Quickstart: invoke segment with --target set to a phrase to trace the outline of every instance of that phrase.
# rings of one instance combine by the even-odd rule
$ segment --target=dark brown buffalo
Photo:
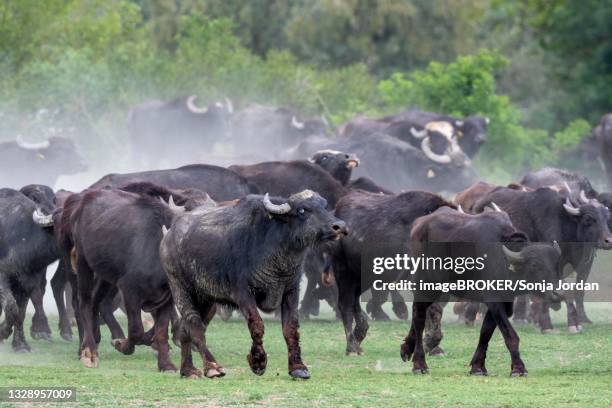
[[[383,195],[357,190],[347,194],[336,205],[335,215],[346,222],[351,234],[334,247],[331,252],[333,269],[338,287],[339,293],[338,305],[341,313],[347,342],[346,353],[350,355],[362,353],[361,343],[364,339],[368,329],[367,318],[360,305],[359,296],[370,288],[374,275],[362,276],[362,256],[375,248],[408,248],[410,243],[410,230],[415,219],[432,212],[441,207],[454,205],[432,193],[417,191],[411,191],[397,195]],[[353,320],[356,324],[353,330]]]
[[[452,270],[418,270],[412,278],[416,283],[421,280],[443,282],[454,282],[459,279],[488,280],[523,280],[531,283],[545,281],[554,282],[558,276],[560,249],[558,245],[538,244],[527,245],[527,237],[515,228],[505,212],[490,211],[474,215],[462,213],[448,208],[441,208],[430,214],[417,219],[411,231],[412,256],[473,259],[484,259],[484,268],[480,270],[475,269],[462,276]],[[488,308],[483,321],[478,346],[471,362],[470,375],[486,375],[485,359],[489,342],[496,327],[500,330],[511,356],[511,376],[527,376],[527,370],[519,354],[519,338],[509,321],[512,311],[512,298],[520,292],[502,294],[491,291],[452,291],[448,293],[480,302],[485,302]],[[412,357],[413,373],[423,374],[428,371],[422,337],[425,324],[427,309],[434,301],[447,300],[449,294],[441,292],[423,291],[416,289],[411,328],[401,347],[401,357],[406,362]],[[551,299],[558,300],[556,293],[546,293]],[[520,248],[512,249],[507,246],[517,247],[520,242]]]

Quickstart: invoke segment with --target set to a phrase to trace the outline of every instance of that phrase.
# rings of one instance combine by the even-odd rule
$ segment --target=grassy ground
[[[76,355],[77,344],[63,341],[55,334],[53,343],[30,341],[33,352],[25,355],[12,354],[9,341],[0,345],[0,386],[76,387],[78,403],[85,406],[232,406],[361,406],[366,407],[423,406],[555,407],[562,406],[612,407],[612,306],[604,304],[588,304],[590,315],[596,322],[579,335],[571,335],[563,328],[563,314],[553,315],[560,334],[543,336],[530,326],[519,326],[522,355],[529,372],[528,378],[510,378],[509,357],[498,331],[493,338],[487,362],[489,377],[471,377],[467,375],[469,362],[477,341],[478,328],[469,328],[454,322],[448,306],[443,344],[447,356],[429,359],[430,375],[414,376],[399,357],[399,346],[407,331],[406,322],[371,323],[370,331],[364,343],[364,356],[346,358],[343,330],[338,322],[321,319],[302,323],[302,352],[313,377],[307,381],[293,381],[287,375],[286,351],[279,323],[272,320],[266,322],[265,346],[269,356],[267,372],[260,378],[251,373],[245,357],[249,349],[250,339],[245,323],[236,317],[230,322],[214,321],[208,329],[208,343],[220,363],[228,369],[228,375],[221,379],[184,380],[177,374],[160,374],[156,372],[156,359],[148,347],[139,347],[133,356],[123,356],[111,348],[107,330],[103,328],[103,339],[100,349],[100,366],[96,369],[84,369]],[[172,359],[178,365],[180,356],[175,346]]]

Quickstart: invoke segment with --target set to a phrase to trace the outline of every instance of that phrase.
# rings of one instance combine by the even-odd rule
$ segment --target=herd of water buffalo
[[[583,175],[548,167],[528,174],[518,183],[500,187],[481,181],[470,160],[486,140],[487,117],[456,118],[414,110],[378,119],[358,117],[342,125],[334,135],[325,119],[302,118],[290,109],[251,105],[236,113],[229,99],[200,108],[193,96],[168,102],[152,101],[132,109],[127,119],[134,162],[141,168],[154,168],[163,163],[182,167],[106,175],[79,193],[53,189],[60,175],[82,172],[87,168],[72,141],[58,136],[37,144],[18,140],[0,144],[0,187],[0,226],[0,312],[6,316],[0,326],[0,342],[13,334],[12,348],[17,352],[30,350],[23,331],[28,300],[35,305],[30,334],[36,339],[50,339],[51,332],[43,308],[47,265],[60,260],[51,284],[59,315],[59,331],[64,340],[72,339],[70,308],[74,309],[79,336],[78,354],[85,367],[97,367],[101,324],[108,326],[115,349],[130,355],[138,344],[156,349],[159,371],[177,371],[169,356],[169,335],[181,349],[180,375],[187,377],[222,377],[226,373],[206,345],[206,327],[217,312],[226,318],[237,308],[244,316],[253,342],[247,360],[254,374],[264,374],[267,359],[263,344],[264,324],[259,311],[279,314],[288,351],[288,371],[293,378],[310,378],[300,353],[298,319],[318,314],[320,300],[328,300],[345,326],[347,354],[361,354],[369,323],[359,298],[370,286],[362,270],[363,254],[372,248],[405,248],[414,255],[440,253],[431,243],[468,242],[467,254],[476,257],[484,251],[481,244],[500,243],[489,255],[483,277],[520,277],[533,282],[565,277],[570,264],[580,282],[588,278],[596,250],[612,248],[611,193],[598,193]],[[549,308],[567,304],[569,330],[578,333],[589,320],[584,309],[584,292],[562,294],[552,291],[536,294],[520,293],[516,300],[493,301],[483,293],[460,294],[455,310],[471,323],[480,309],[484,314],[478,346],[471,362],[471,374],[486,375],[485,352],[496,326],[501,331],[510,354],[512,376],[528,374],[519,354],[519,338],[508,318],[531,320],[545,332],[552,330]],[[446,298],[442,292],[420,297],[415,293],[410,331],[401,347],[402,360],[413,359],[413,373],[427,373],[425,354],[442,354],[440,321]],[[365,309],[375,319],[389,319],[381,307],[390,294],[394,312],[401,320],[410,317],[404,300],[395,292],[376,291]],[[612,172],[612,115],[606,115],[594,132],[604,168]],[[127,337],[112,313],[120,306],[128,317]],[[141,311],[152,314],[154,326],[145,332]],[[194,366],[191,351],[198,351],[204,363],[203,371]],[[307,283],[299,309],[300,283],[305,275]]]

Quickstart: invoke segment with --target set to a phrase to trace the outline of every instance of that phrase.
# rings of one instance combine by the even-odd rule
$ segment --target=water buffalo
[[[520,182],[521,185],[534,189],[542,187],[548,187],[556,190],[563,194],[573,193],[573,199],[577,198],[581,190],[589,198],[596,198],[598,194],[587,177],[578,173],[568,171],[556,168],[546,167],[546,168],[526,174]]]
[[[183,196],[160,187],[145,182],[125,188],[138,193],[112,189],[90,190],[83,193],[76,209],[71,210],[71,223],[75,250],[79,301],[79,314],[83,331],[81,347],[81,360],[86,367],[94,367],[98,364],[97,345],[99,338],[99,328],[95,323],[101,301],[114,286],[121,291],[128,320],[128,338],[112,338],[112,345],[123,354],[133,354],[136,345],[154,345],[158,353],[158,370],[163,371],[177,371],[168,356],[168,327],[172,312],[173,304],[168,282],[159,257],[159,245],[162,238],[162,226],[170,227],[173,218],[185,211],[185,207],[179,207],[174,202],[174,197],[180,198],[179,202],[196,201],[190,207],[200,207],[210,200],[202,191],[194,196]],[[155,321],[154,330],[145,333],[142,325],[141,310],[152,313]],[[169,205],[161,201],[168,200]]]
[[[455,282],[460,279],[481,280],[522,280],[532,283],[543,281],[553,282],[557,279],[561,250],[558,245],[538,244],[525,245],[528,237],[517,231],[505,212],[490,211],[475,215],[467,214],[447,208],[441,208],[430,214],[415,220],[411,235],[413,257],[452,259],[483,259],[483,269],[475,268],[462,274],[453,269],[439,269],[429,270],[422,267],[413,275],[413,281],[417,282],[423,279],[429,282]],[[412,357],[413,373],[422,374],[428,372],[422,338],[427,309],[433,302],[448,298],[448,294],[454,294],[464,298],[485,302],[488,308],[482,326],[478,346],[471,362],[470,375],[487,375],[485,361],[488,344],[496,327],[500,330],[511,356],[511,376],[527,376],[527,370],[519,354],[519,337],[508,320],[512,313],[512,297],[522,292],[499,293],[494,291],[481,290],[451,291],[447,293],[416,289],[411,328],[401,347],[400,355],[405,362]],[[547,297],[558,302],[558,294],[547,292]],[[517,246],[522,243],[522,248],[509,249],[510,244]]]
[[[414,220],[444,206],[455,206],[442,198],[432,193],[417,191],[411,191],[396,195],[383,195],[357,190],[347,194],[336,205],[335,215],[346,222],[351,234],[332,248],[331,253],[333,268],[339,292],[338,300],[347,342],[346,355],[362,354],[361,343],[367,334],[368,326],[366,317],[361,308],[358,297],[369,288],[375,275],[369,274],[362,277],[362,255],[381,245],[407,248],[410,242],[410,229]],[[353,330],[353,319],[356,323]]]
[[[25,185],[34,184],[53,186],[60,175],[70,175],[85,171],[87,167],[79,154],[73,140],[61,137],[53,137],[45,141],[37,143],[28,143],[18,136],[16,141],[0,143],[0,162],[6,170],[0,173],[0,186],[18,189]]]
[[[328,124],[323,118],[301,118],[297,113],[290,109],[256,105],[250,105],[235,115],[232,120],[232,132],[235,149],[242,154],[252,154],[271,159],[281,159],[280,154],[286,149],[297,144],[307,136],[316,135],[326,135],[328,131]]]
[[[53,226],[51,220],[51,214],[43,212],[41,204],[35,202],[19,191],[8,189],[0,189],[0,225],[5,234],[4,240],[8,250],[6,256],[0,260],[0,306],[5,314],[5,320],[0,326],[0,340],[8,338],[14,330],[12,346],[16,352],[27,352],[31,349],[24,338],[23,327],[27,303],[33,292],[41,289],[41,282],[44,278],[47,266],[58,258],[59,251],[53,236]],[[46,208],[53,208],[53,203],[48,201]],[[47,187],[41,186],[40,190],[51,190]],[[42,295],[40,295],[41,304],[36,306],[42,307]],[[39,196],[44,197],[44,193]]]
[[[288,370],[291,377],[298,378],[309,378],[309,373],[301,358],[298,329],[298,310],[299,284],[303,259],[309,249],[321,243],[340,238],[348,233],[344,222],[332,216],[327,210],[327,202],[317,194],[306,190],[285,199],[251,195],[225,207],[209,211],[194,211],[178,218],[162,241],[160,251],[163,264],[168,276],[173,296],[181,315],[181,346],[182,352],[181,375],[187,377],[200,377],[203,373],[193,366],[191,353],[192,345],[198,350],[205,364],[204,374],[208,377],[223,376],[224,372],[206,346],[205,331],[218,303],[240,309],[246,319],[252,340],[252,347],[247,359],[252,371],[259,376],[265,372],[267,359],[263,344],[264,325],[258,311],[271,312],[281,307],[282,329],[289,353]]]
[[[202,154],[211,151],[217,141],[227,139],[230,135],[230,124],[233,107],[228,98],[223,102],[212,103],[205,107],[199,107],[196,103],[196,96],[192,95],[188,97],[178,97],[171,101],[166,102],[158,100],[149,101],[131,109],[128,116],[128,128],[130,136],[132,154],[135,160],[139,165],[148,167],[162,163],[176,166],[200,161]]]
[[[539,188],[533,191],[522,191],[509,188],[499,187],[481,198],[474,207],[474,212],[481,212],[493,202],[509,214],[513,224],[534,242],[559,242],[563,251],[560,263],[560,274],[568,263],[577,273],[577,280],[586,280],[592,265],[594,252],[598,247],[606,249],[612,247],[612,235],[608,226],[609,210],[595,200],[579,203],[577,207],[572,201],[549,188]],[[580,331],[579,318],[572,302],[567,302],[568,310],[568,329],[572,332]],[[543,332],[550,332],[552,328],[547,302],[543,302],[539,325]]]
[[[248,180],[235,172],[218,166],[200,164],[183,166],[175,169],[146,171],[142,172],[119,174],[108,174],[92,185],[90,189],[103,188],[119,188],[131,183],[142,182],[148,182],[171,189],[187,189],[192,188],[207,192],[214,201],[225,201],[243,197],[249,194],[258,192],[254,186],[250,185]]]

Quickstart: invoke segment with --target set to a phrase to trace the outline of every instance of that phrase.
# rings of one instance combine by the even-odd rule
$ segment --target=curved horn
[[[553,242],[553,248],[557,251],[559,255],[562,255],[562,251],[560,246],[558,242],[555,239]]]
[[[269,195],[270,194],[266,193],[263,199],[263,202],[264,206],[268,212],[275,214],[285,214],[292,210],[290,204],[286,203],[279,205],[273,204],[270,200]]]
[[[293,115],[291,120],[291,124],[294,128],[299,129],[303,129],[305,125],[304,124],[303,122],[298,121],[295,115]]]
[[[573,206],[573,205],[569,199],[569,197],[568,197],[563,205],[564,209],[571,215],[577,216],[580,215],[580,209]]]
[[[234,112],[234,108],[232,103],[230,99],[227,97],[225,97],[226,106],[228,111],[230,114]]]
[[[492,202],[491,201],[491,205],[496,212],[504,212],[501,209],[496,203]]]
[[[45,149],[49,147],[51,143],[47,140],[42,142],[36,143],[29,143],[24,141],[21,135],[18,135],[15,140],[18,146],[24,149],[32,150]]]
[[[584,204],[589,204],[590,202],[591,201],[587,198],[585,193],[583,189],[582,191],[581,189],[579,197],[581,202]]]
[[[505,255],[509,262],[513,264],[513,263],[522,262],[524,259],[521,253],[520,252],[516,252],[511,250],[504,245],[502,245],[502,249]]]
[[[431,150],[430,139],[429,137],[425,137],[421,144],[421,148],[426,157],[431,160],[435,162],[443,164],[447,164],[451,162],[452,158],[447,154],[440,155],[435,153]]]
[[[198,108],[195,104],[196,95],[192,95],[186,100],[186,105],[190,112],[197,114],[204,114],[208,112],[208,107]]]
[[[461,205],[459,204],[457,207],[458,212],[464,214],[465,214],[465,213]]]
[[[427,130],[425,129],[419,130],[421,131],[414,129],[416,128],[412,127],[410,129],[412,136],[418,139],[420,139],[424,138],[427,134]]]
[[[568,192],[569,195],[571,195],[572,191],[568,183],[566,182],[568,181],[563,181],[564,186]]]
[[[41,212],[37,207],[33,213],[32,218],[35,223],[42,227],[46,227],[53,226],[53,220],[52,215],[46,215]]]
[[[164,225],[162,225],[162,236],[164,237],[166,236],[168,232],[168,228]]]

